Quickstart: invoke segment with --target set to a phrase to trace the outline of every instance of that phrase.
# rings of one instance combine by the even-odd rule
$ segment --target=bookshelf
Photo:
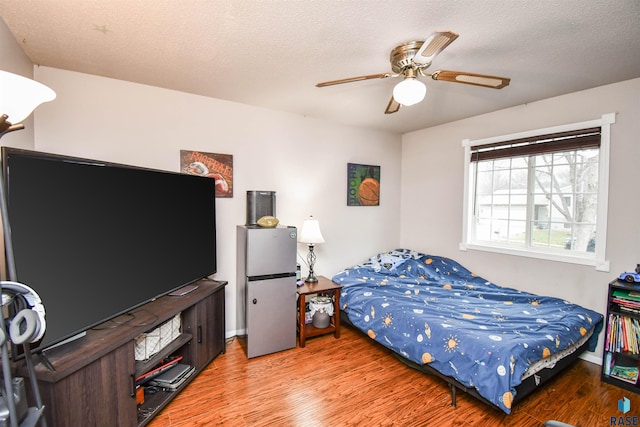
[[[608,294],[608,302],[606,319],[601,380],[636,393],[640,393],[639,373],[640,369],[640,283],[628,283],[617,279],[609,283]]]

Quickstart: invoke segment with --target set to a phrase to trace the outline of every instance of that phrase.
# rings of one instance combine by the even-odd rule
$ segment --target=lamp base
[[[318,282],[317,276],[316,275],[314,271],[314,266],[316,258],[316,256],[314,252],[314,244],[310,244],[308,245],[309,249],[309,252],[307,256],[307,261],[309,268],[309,272],[308,276],[305,280],[305,282],[310,283],[314,283]]]

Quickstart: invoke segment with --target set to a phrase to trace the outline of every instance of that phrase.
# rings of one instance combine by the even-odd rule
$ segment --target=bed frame
[[[586,340],[576,351],[557,361],[555,365],[551,368],[544,368],[532,375],[526,378],[521,384],[516,387],[516,393],[512,405],[516,404],[527,396],[531,394],[558,374],[573,364],[580,355],[589,348],[589,340]],[[451,406],[456,408],[456,388],[470,395],[497,410],[501,410],[500,408],[479,394],[475,388],[470,388],[462,384],[454,378],[443,374],[433,368],[427,364],[418,364],[394,352],[394,356],[400,361],[406,365],[421,372],[429,375],[433,375],[447,382],[451,391]],[[365,333],[351,323],[346,313],[341,310],[340,314],[342,322],[363,334]],[[385,348],[381,343],[375,343]]]

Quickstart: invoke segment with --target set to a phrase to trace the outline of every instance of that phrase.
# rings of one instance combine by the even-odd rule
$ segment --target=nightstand
[[[299,341],[300,347],[305,347],[305,342],[306,338],[333,333],[335,338],[339,338],[340,334],[340,308],[339,304],[341,285],[338,284],[322,276],[318,276],[318,283],[306,283],[297,289],[298,299],[298,312],[299,320],[298,325]],[[333,295],[334,313],[331,319],[329,326],[325,328],[317,328],[310,323],[306,325],[305,318],[305,313],[306,299],[307,295],[318,294]]]

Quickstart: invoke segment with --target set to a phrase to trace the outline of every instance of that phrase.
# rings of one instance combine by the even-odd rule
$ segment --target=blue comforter
[[[541,296],[496,285],[472,273],[453,260],[403,249],[376,255],[364,263],[344,270],[334,276],[333,280],[342,285],[341,304],[350,321],[373,339],[418,364],[428,364],[443,374],[451,377],[468,387],[474,387],[481,395],[507,413],[511,412],[511,404],[516,393],[515,387],[521,383],[523,374],[532,363],[552,356],[577,342],[593,329],[597,332],[601,329],[603,315],[558,298]],[[590,344],[593,351],[597,342],[597,333],[593,333]]]

